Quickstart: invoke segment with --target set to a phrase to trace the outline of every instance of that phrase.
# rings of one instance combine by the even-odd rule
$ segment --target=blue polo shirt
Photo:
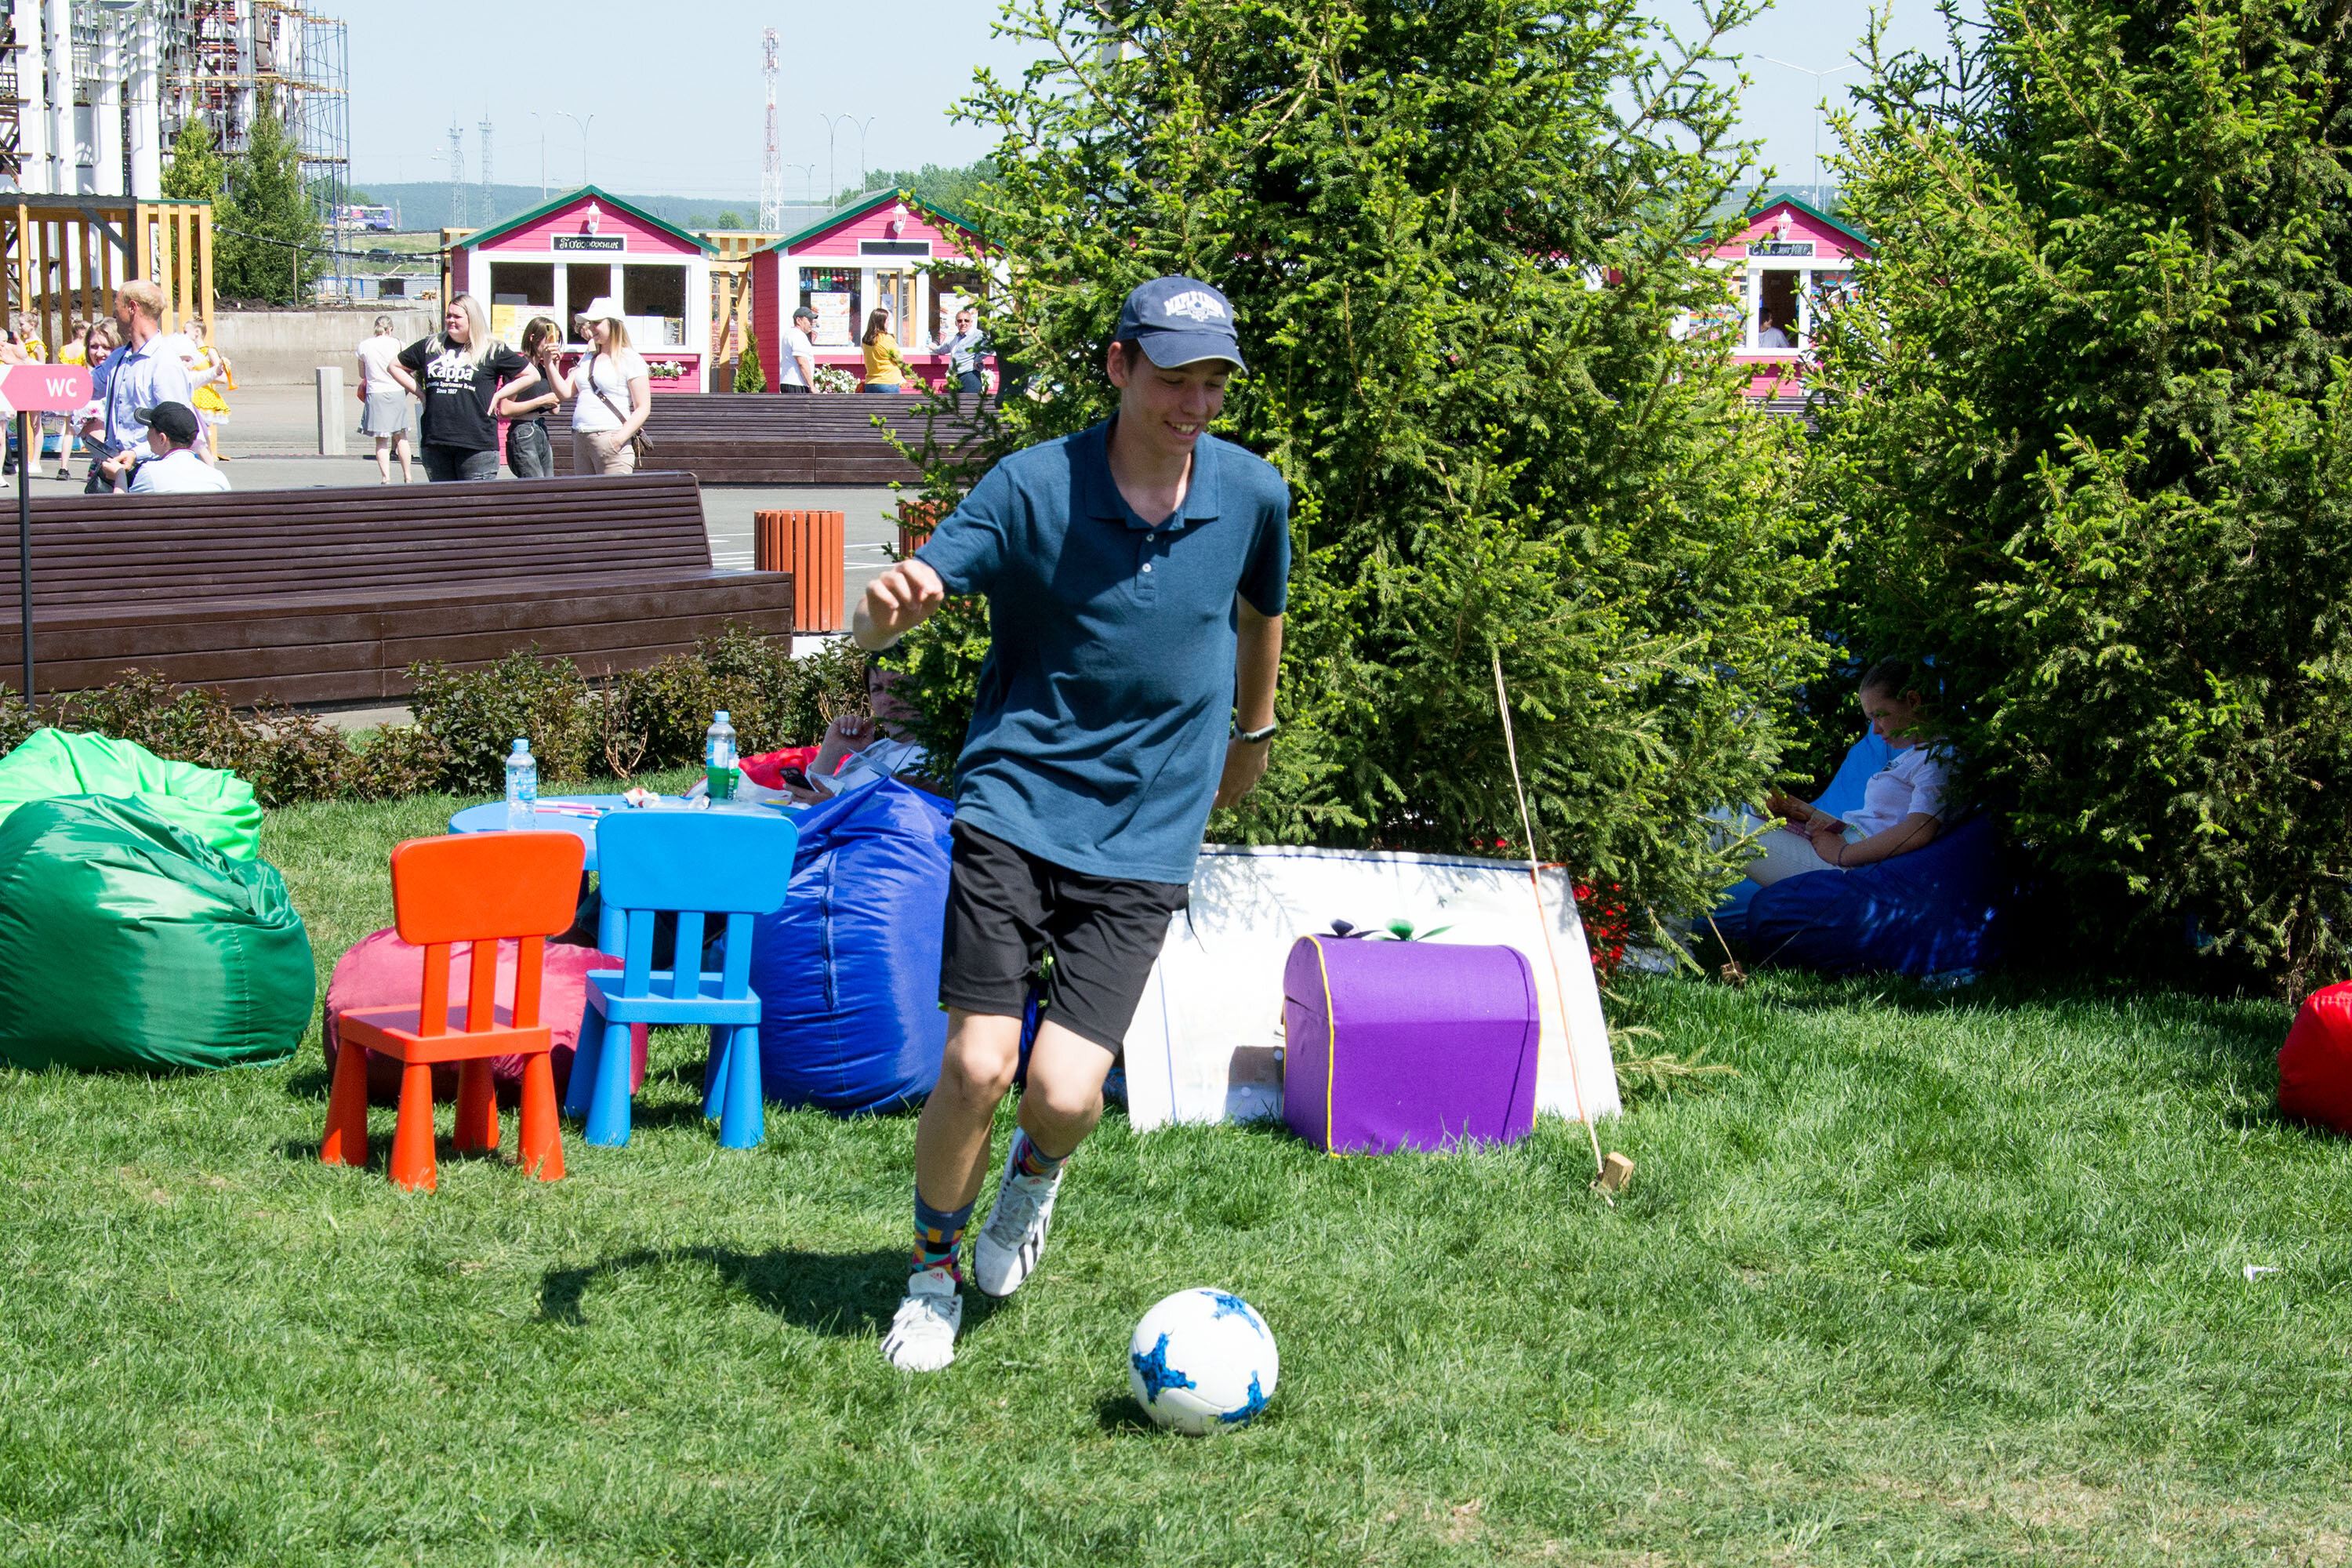
[[[1234,696],[1237,595],[1268,616],[1284,613],[1289,557],[1287,487],[1269,463],[1206,433],[1197,441],[1187,498],[1178,515],[1147,521],[1125,503],[1107,465],[1108,424],[1017,453],[995,466],[917,553],[954,594],[988,596],[992,642],[979,678],[973,718],[957,768],[958,817],[1061,868],[1107,878],[1189,882],[1224,760]]]

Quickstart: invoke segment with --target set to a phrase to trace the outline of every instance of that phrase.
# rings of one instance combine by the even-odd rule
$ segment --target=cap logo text
[[[1172,297],[1163,303],[1163,313],[1169,317],[1186,317],[1200,324],[1213,319],[1222,321],[1227,320],[1227,310],[1222,303],[1205,291],[1191,290]]]

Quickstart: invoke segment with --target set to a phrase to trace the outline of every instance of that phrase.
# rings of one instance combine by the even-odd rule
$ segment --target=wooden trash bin
[[[836,633],[848,629],[845,591],[845,514],[838,510],[762,510],[755,513],[754,563],[756,570],[792,574],[795,630],[806,633]]]
[[[909,498],[899,501],[898,518],[897,559],[907,560],[928,540],[943,516],[943,509],[939,502]]]

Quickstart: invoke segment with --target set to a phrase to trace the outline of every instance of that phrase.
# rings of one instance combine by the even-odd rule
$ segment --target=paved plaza
[[[377,482],[371,440],[357,432],[358,402],[350,399],[345,458],[319,458],[315,395],[310,385],[243,387],[230,395],[233,416],[222,439],[232,485],[239,490],[372,485]],[[895,493],[886,487],[835,488],[727,487],[705,487],[702,495],[715,566],[722,570],[749,570],[752,564],[752,514],[762,510],[837,510],[845,513],[846,594],[854,595],[887,563],[884,546],[895,540]],[[69,493],[64,484],[47,479],[35,493]]]

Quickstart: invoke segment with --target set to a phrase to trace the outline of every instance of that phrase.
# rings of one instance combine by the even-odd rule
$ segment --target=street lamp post
[[[571,120],[580,128],[583,142],[582,150],[583,167],[582,183],[583,186],[589,184],[588,143],[589,129],[593,124],[594,116],[592,112],[584,121],[580,117],[568,111],[557,111],[557,117]]]
[[[828,206],[839,191],[835,157],[835,144],[839,122],[852,119],[848,114],[828,115],[819,111],[818,117],[828,128],[828,155],[826,166],[828,171]]]
[[[538,128],[540,143],[540,158],[541,180],[541,203],[547,200],[546,156],[546,137],[544,121],[540,111],[530,111]]]
[[[856,126],[859,131],[859,195],[864,194],[866,175],[865,160],[865,142],[867,131],[878,116],[868,116],[861,124],[853,114],[844,113],[829,116],[819,111],[818,118],[828,126],[828,150],[829,203],[840,189],[834,163],[834,144],[839,125],[844,122]]]
[[[1815,78],[1817,96],[1822,93],[1822,83],[1827,78],[1860,68],[1860,62],[1853,62],[1828,70],[1816,70],[1775,58],[1759,55],[1759,59]],[[1821,176],[1820,133],[1825,112],[1825,96],[1817,97],[1813,144],[1813,178],[1811,189],[1817,202],[1821,195]]]
[[[859,125],[859,189],[861,196],[865,192],[866,184],[866,169],[865,144],[866,133],[877,116],[870,116]]]

